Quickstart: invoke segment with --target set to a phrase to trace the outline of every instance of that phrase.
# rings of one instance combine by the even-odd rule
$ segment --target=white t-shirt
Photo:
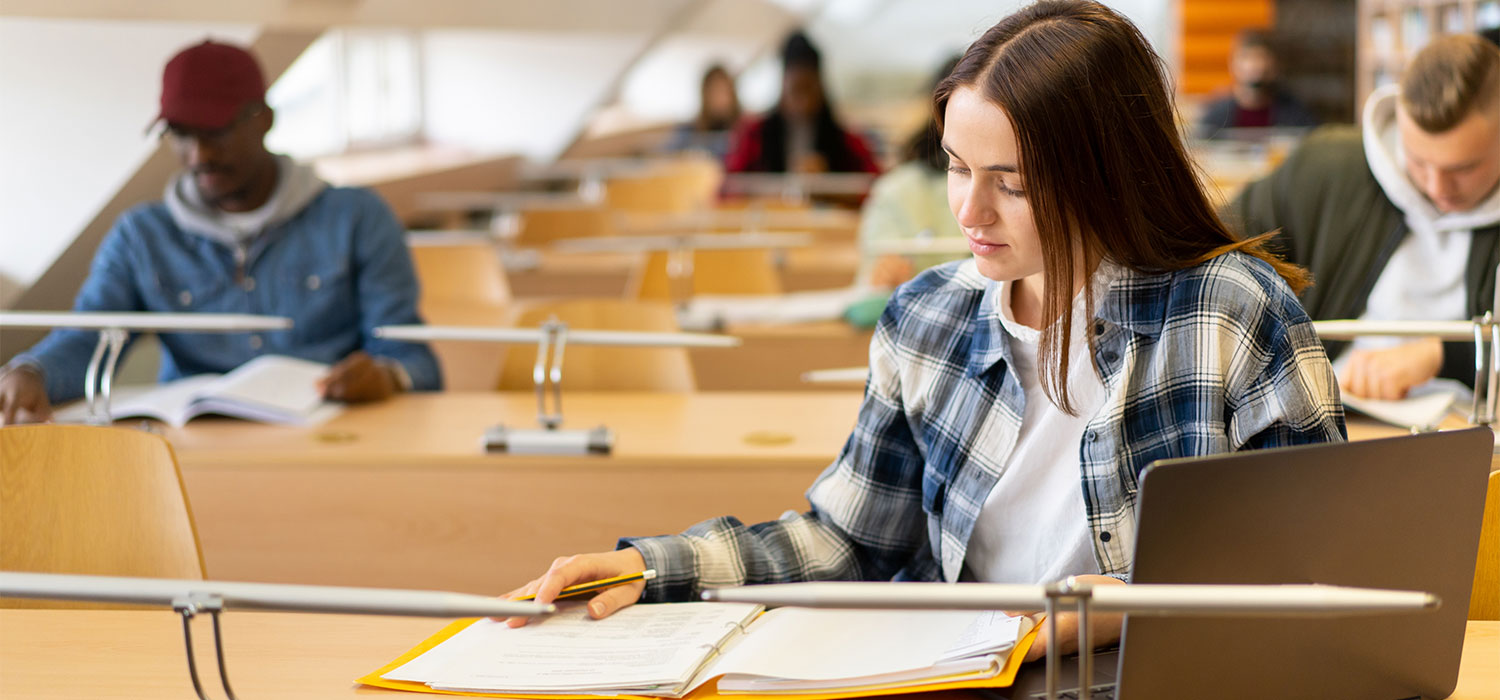
[[[1108,392],[1093,367],[1084,331],[1086,323],[1083,294],[1076,295],[1073,305],[1074,322],[1069,352],[1068,388],[1078,416],[1069,415],[1052,403],[1043,390],[1036,361],[1040,332],[1015,321],[1010,308],[1013,283],[1003,282],[995,310],[1011,339],[1013,368],[1025,392],[1025,408],[1017,443],[979,514],[966,551],[965,563],[970,573],[980,581],[1002,583],[1038,583],[1058,580],[1067,576],[1099,573],[1083,498],[1080,468],[1080,443],[1087,424],[1105,404]],[[1093,281],[1096,296],[1101,298],[1113,276],[1104,263]]]

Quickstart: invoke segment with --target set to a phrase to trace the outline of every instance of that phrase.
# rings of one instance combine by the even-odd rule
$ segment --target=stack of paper
[[[783,608],[761,614],[761,606],[725,603],[633,605],[604,620],[589,620],[582,605],[565,607],[559,614],[514,630],[490,619],[476,622],[419,653],[360,680],[368,685],[415,690],[533,696],[570,695],[624,695],[679,698],[691,694],[777,693],[811,695],[841,692],[883,693],[915,691],[953,683],[999,686],[1011,681],[1020,660],[1008,658],[1021,640],[1029,645],[1031,621],[990,612],[826,610]]]

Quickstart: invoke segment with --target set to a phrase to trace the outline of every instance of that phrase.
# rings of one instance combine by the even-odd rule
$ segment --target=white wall
[[[0,308],[5,306],[44,272],[155,146],[144,133],[158,106],[161,67],[178,49],[208,36],[248,44],[258,32],[255,26],[28,19],[0,17],[0,181],[0,276],[9,281],[0,291]]]
[[[433,30],[422,32],[425,136],[433,143],[485,152],[515,153],[537,159],[549,159],[567,147],[621,68],[643,45],[647,37],[636,35],[561,34],[528,32]]]
[[[827,10],[811,23],[808,32],[823,50],[825,71],[833,90],[850,89],[855,81],[870,82],[860,76],[883,73],[920,75],[922,81],[950,55],[962,52],[971,42],[1001,18],[1028,3],[1023,0],[943,0],[940,12],[934,3],[911,0],[878,3],[867,0],[833,0]],[[1135,23],[1163,58],[1172,58],[1172,8],[1166,0],[1103,0]]]

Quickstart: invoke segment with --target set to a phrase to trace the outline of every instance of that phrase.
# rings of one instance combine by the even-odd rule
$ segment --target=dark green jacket
[[[1367,165],[1359,129],[1342,125],[1316,130],[1272,175],[1251,184],[1223,211],[1225,222],[1243,235],[1255,235],[1280,229],[1275,248],[1289,260],[1312,271],[1313,284],[1300,295],[1305,308],[1313,320],[1358,318],[1365,310],[1370,291],[1406,232],[1405,214],[1387,198]],[[1494,299],[1496,266],[1500,261],[1500,225],[1474,230],[1465,276],[1467,313],[1477,317],[1491,308]],[[1447,343],[1441,376],[1474,383],[1474,353],[1471,343]],[[1342,351],[1342,343],[1327,343],[1330,358]]]

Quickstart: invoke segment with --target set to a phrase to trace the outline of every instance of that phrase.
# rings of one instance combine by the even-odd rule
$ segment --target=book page
[[[329,365],[286,356],[266,355],[254,359],[222,377],[212,385],[204,388],[194,409],[195,414],[218,413],[261,421],[306,424],[325,404],[315,383],[328,372]]]
[[[677,695],[724,640],[736,634],[760,609],[760,605],[721,603],[682,603],[630,606],[603,620],[589,620],[583,604],[566,605],[559,613],[513,630],[503,623],[483,619],[414,660],[382,676],[387,679],[420,682],[436,689],[453,690],[557,693],[571,691],[652,692]]]
[[[112,418],[152,418],[176,427],[182,427],[190,417],[190,407],[194,399],[204,388],[213,384],[221,376],[216,374],[203,374],[182,378],[165,384],[141,386],[116,386],[112,392],[110,410]],[[62,423],[80,423],[88,420],[88,407],[86,401],[77,401],[56,412],[55,419]]]
[[[749,629],[746,636],[719,658],[705,675],[727,675],[719,687],[725,688],[725,682],[756,677],[807,680],[840,680],[859,686],[859,680],[932,667],[964,646],[985,653],[1005,651],[1014,646],[1023,619],[972,611],[853,610],[780,608],[764,614]]]

